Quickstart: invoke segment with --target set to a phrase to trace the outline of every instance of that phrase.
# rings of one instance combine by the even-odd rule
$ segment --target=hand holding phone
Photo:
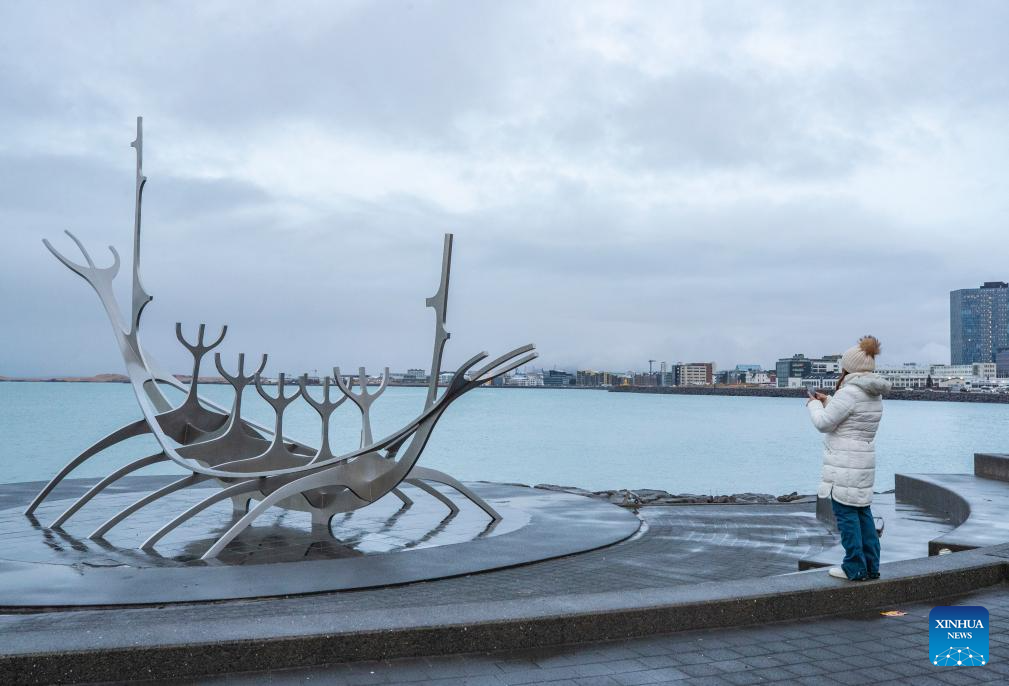
[[[816,399],[816,393],[814,393],[811,389],[807,388],[806,387],[806,392],[808,397],[811,399]]]

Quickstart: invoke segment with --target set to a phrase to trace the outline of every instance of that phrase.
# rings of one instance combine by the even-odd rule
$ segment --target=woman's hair
[[[874,358],[878,356],[881,350],[881,345],[879,340],[874,336],[870,335],[866,335],[859,340],[858,346],[864,353]]]

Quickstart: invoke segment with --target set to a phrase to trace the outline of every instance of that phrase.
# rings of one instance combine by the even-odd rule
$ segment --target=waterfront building
[[[624,377],[621,375],[610,372],[590,370],[578,370],[576,373],[575,385],[582,387],[604,387],[620,385]]]
[[[950,323],[951,365],[960,365],[982,362],[995,362],[998,350],[1009,347],[1009,283],[994,281],[983,283],[980,288],[955,290],[950,292]]]
[[[728,385],[738,385],[747,383],[747,379],[753,372],[752,370],[740,369],[738,365],[735,369],[719,371],[716,375],[716,383]]]
[[[403,376],[403,381],[407,383],[428,383],[428,376],[425,369],[408,369],[406,373]]]
[[[949,379],[956,379],[984,381],[989,381],[997,378],[997,364],[993,361],[979,363],[955,365],[931,365],[929,371],[934,380]]]
[[[789,358],[782,358],[777,361],[776,366],[776,372],[777,386],[781,388],[796,387],[800,386],[791,386],[789,380],[792,379],[801,379],[808,376],[812,373],[812,361],[803,354],[796,354]]]
[[[577,377],[569,372],[555,369],[546,371],[542,378],[544,386],[551,387],[561,387],[574,385]]]
[[[714,382],[715,366],[713,362],[697,362],[678,365],[679,381],[679,385],[683,386],[702,385],[709,385]]]
[[[924,389],[929,387],[929,380],[931,376],[930,368],[924,367],[919,367],[915,364],[906,364],[900,367],[890,368],[877,368],[875,372],[890,382],[894,390]]]
[[[811,371],[812,374],[839,374],[841,370],[840,365],[840,355],[830,355],[820,358],[810,359]]]
[[[816,391],[832,391],[836,388],[839,377],[838,373],[822,373],[818,374],[813,374],[800,380],[799,387],[805,388]]]
[[[758,364],[737,364],[735,367],[735,371],[748,372],[758,372],[762,370],[762,366]]]
[[[837,354],[829,355],[818,358],[808,358],[803,354],[796,354],[789,358],[780,358],[775,365],[777,387],[792,388],[802,387],[801,380],[815,376],[839,374],[841,370],[840,363],[841,355]],[[796,382],[790,382],[789,379],[796,379]]]
[[[644,372],[635,374],[634,373],[632,382],[634,386],[647,387],[659,386],[660,373],[652,372]]]
[[[747,371],[746,376],[745,383],[759,385],[769,385],[775,382],[770,372],[759,370],[755,370]]]
[[[535,373],[516,373],[504,378],[504,385],[518,387],[542,387],[544,384],[542,375]]]
[[[996,374],[998,378],[1009,378],[1009,348],[1002,348],[996,352]]]

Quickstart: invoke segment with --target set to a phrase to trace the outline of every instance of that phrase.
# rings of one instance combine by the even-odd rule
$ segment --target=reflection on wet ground
[[[435,498],[409,485],[401,488],[414,502],[410,507],[391,495],[362,510],[336,515],[331,522],[332,535],[324,527],[312,527],[309,513],[271,508],[223,551],[216,561],[202,562],[198,559],[236,519],[230,500],[217,504],[172,531],[150,551],[139,550],[140,544],[162,525],[211,493],[205,486],[178,492],[136,512],[106,534],[105,539],[90,540],[86,537],[106,520],[168,479],[144,477],[130,486],[103,494],[86,505],[59,530],[45,527],[74,502],[77,492],[58,500],[59,492],[41,506],[34,517],[25,517],[21,506],[0,502],[0,559],[93,567],[125,566],[136,567],[163,567],[214,564],[242,565],[344,558],[455,544],[514,531],[527,523],[528,515],[508,507],[507,502],[494,503],[505,519],[494,525],[482,511],[447,489],[440,489],[461,507],[454,516]]]

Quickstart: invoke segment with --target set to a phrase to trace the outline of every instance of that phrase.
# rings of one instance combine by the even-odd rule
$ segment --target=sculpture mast
[[[136,173],[133,259],[132,269],[133,273],[132,298],[130,329],[127,334],[137,335],[139,327],[139,322],[142,311],[146,305],[153,298],[145,290],[140,279],[140,240],[142,209],[142,197],[144,186],[147,180],[142,171],[143,159],[143,138],[142,117],[138,115],[136,139],[130,144],[136,151]]]
[[[450,274],[453,234],[449,233],[444,236],[443,258],[440,285],[435,295],[426,299],[426,306],[431,307],[435,312],[435,334],[431,367],[431,372],[425,406],[425,410],[430,409],[436,400],[443,353],[447,341],[450,337],[450,333],[445,329],[445,325]]]

